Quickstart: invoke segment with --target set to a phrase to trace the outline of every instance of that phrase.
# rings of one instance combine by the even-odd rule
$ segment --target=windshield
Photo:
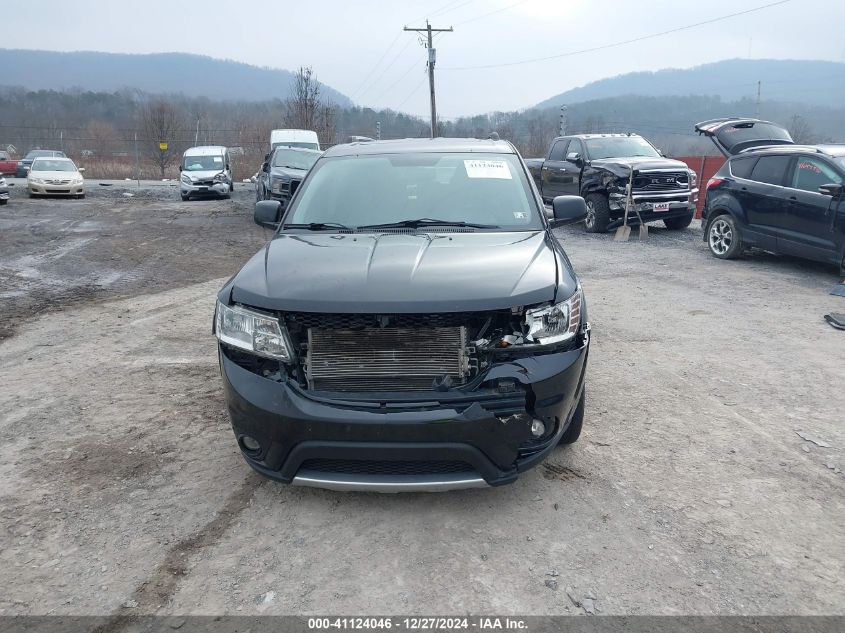
[[[280,149],[275,151],[272,165],[275,167],[285,167],[303,170],[307,170],[311,168],[319,157],[319,154],[300,151],[289,149]]]
[[[657,150],[643,138],[634,136],[630,137],[610,137],[590,139],[585,140],[588,150],[589,159],[596,159],[630,157],[659,157]]]
[[[32,163],[31,172],[42,171],[51,171],[74,172],[76,171],[76,167],[71,160],[53,160],[41,158],[36,160]]]
[[[32,150],[26,155],[24,160],[29,159],[33,159],[39,157],[62,157],[65,155],[63,153],[58,151],[42,150]]]
[[[284,220],[287,224],[335,223],[352,227],[393,223],[424,218],[450,222],[489,225],[505,229],[539,229],[543,226],[523,170],[516,156],[507,154],[414,153],[408,154],[367,155],[324,159],[317,163]]]
[[[190,156],[184,156],[183,163],[183,170],[188,171],[209,171],[213,170],[222,171],[224,167],[223,155],[216,155]]]
[[[275,149],[279,147],[285,147],[302,148],[315,150],[319,150],[318,144],[313,142],[304,142],[286,141],[281,142],[277,142],[272,144],[272,149]]]

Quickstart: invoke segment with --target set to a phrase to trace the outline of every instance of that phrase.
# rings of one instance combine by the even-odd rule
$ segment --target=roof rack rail
[[[800,151],[824,154],[825,152],[820,148],[812,146],[808,146],[787,144],[773,144],[771,145],[754,146],[741,150],[738,154],[752,153],[754,152],[774,149],[790,151]]]

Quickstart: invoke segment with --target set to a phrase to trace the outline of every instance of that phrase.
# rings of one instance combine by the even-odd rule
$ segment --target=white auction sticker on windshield
[[[464,160],[465,167],[468,178],[501,179],[513,179],[508,165],[506,161],[502,160],[472,159],[470,160]]]

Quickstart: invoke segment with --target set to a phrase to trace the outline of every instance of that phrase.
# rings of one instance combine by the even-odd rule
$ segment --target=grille
[[[335,329],[358,329],[388,327],[397,328],[432,328],[459,327],[475,320],[482,320],[493,313],[443,313],[421,314],[391,314],[385,315],[363,314],[323,313],[290,312],[285,315],[286,324],[290,327],[296,325],[306,328]]]
[[[45,181],[49,184],[56,185],[66,185],[70,183],[70,180],[54,179],[53,180],[49,180]]]
[[[211,180],[198,180],[193,183],[194,184],[200,186],[213,186],[215,181]]]
[[[426,461],[386,461],[364,460],[326,459],[311,459],[306,461],[301,465],[300,469],[327,473],[342,474],[392,475],[397,476],[471,473],[475,472],[472,466],[462,461],[448,461],[444,460]]]
[[[337,391],[419,391],[432,389],[435,380],[449,375],[457,383],[462,383],[468,372],[468,359],[466,347],[466,329],[462,327],[437,327],[393,328],[335,329],[309,328],[306,362],[306,375],[310,389]]]
[[[634,191],[662,191],[685,190],[689,188],[689,173],[680,172],[641,172],[634,180]]]
[[[290,191],[292,197],[294,193],[295,193],[298,187],[301,183],[301,180],[297,180],[295,179],[290,181]]]

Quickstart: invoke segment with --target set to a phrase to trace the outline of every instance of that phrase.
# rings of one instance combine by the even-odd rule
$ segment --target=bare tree
[[[817,143],[818,139],[811,127],[800,115],[794,114],[791,118],[787,129],[796,144],[810,144]]]
[[[291,96],[284,102],[285,112],[285,125],[296,128],[313,130],[316,126],[321,102],[321,86],[314,75],[311,67],[300,67],[291,83]]]
[[[324,101],[322,97],[321,84],[316,78],[311,67],[300,67],[291,83],[291,95],[284,103],[284,124],[288,127],[315,131],[323,142],[330,144],[335,141],[336,129],[337,108],[332,104]]]
[[[85,128],[85,135],[89,140],[90,147],[86,148],[91,150],[101,157],[112,153],[118,140],[118,135],[115,129],[110,123],[98,120],[91,120]]]
[[[165,178],[167,168],[177,161],[180,153],[180,135],[184,129],[182,112],[171,102],[163,100],[157,100],[145,104],[141,110],[141,126],[146,152],[152,161],[159,169],[161,179]]]

